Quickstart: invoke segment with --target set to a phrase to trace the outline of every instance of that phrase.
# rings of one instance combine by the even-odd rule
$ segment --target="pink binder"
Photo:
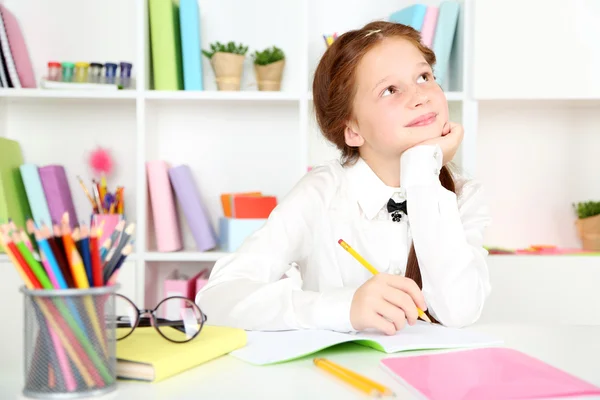
[[[27,47],[21,29],[17,20],[13,14],[4,6],[0,4],[0,13],[3,20],[11,51],[12,56],[20,83],[22,88],[36,88],[36,82],[32,65]]]
[[[72,197],[72,195],[64,167],[60,165],[48,165],[38,168],[40,178],[50,214],[52,220],[52,224],[60,224],[64,213],[68,211],[70,226],[72,230],[79,224]]]
[[[182,244],[181,235],[177,212],[175,205],[173,193],[168,173],[168,166],[166,162],[159,160],[146,162],[147,171],[148,185],[156,239],[157,250],[160,252],[167,252],[182,250]]]
[[[600,388],[571,375],[539,360],[513,349],[505,348],[481,348],[422,355],[384,358],[381,363],[391,374],[417,391],[421,395],[431,400],[441,399],[446,400],[460,399],[462,400],[499,399],[554,398],[593,395],[600,395]]]
[[[433,38],[435,34],[435,30],[437,23],[439,8],[434,6],[428,6],[425,15],[421,32],[422,42],[427,47],[431,48],[433,43]]]

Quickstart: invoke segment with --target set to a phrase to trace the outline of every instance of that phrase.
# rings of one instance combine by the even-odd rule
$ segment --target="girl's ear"
[[[361,147],[364,143],[364,139],[357,131],[357,127],[354,123],[349,122],[346,127],[344,133],[345,139],[345,143],[350,147]]]

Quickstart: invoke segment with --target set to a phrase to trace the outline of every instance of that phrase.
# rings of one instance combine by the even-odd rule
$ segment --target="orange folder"
[[[262,196],[262,192],[248,192],[246,193],[227,193],[221,195],[221,200],[224,216],[228,218],[233,218],[233,196]]]
[[[273,196],[234,196],[233,201],[233,218],[260,219],[264,219],[268,218],[271,212],[277,205],[277,199]]]

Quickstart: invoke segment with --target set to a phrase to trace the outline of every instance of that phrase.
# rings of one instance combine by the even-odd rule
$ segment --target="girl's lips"
[[[437,113],[432,112],[430,113],[424,114],[411,121],[410,123],[405,126],[407,127],[417,127],[429,125],[435,121],[437,116]]]

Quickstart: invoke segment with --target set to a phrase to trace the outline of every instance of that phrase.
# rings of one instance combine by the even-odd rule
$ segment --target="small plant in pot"
[[[281,83],[285,62],[285,53],[279,48],[275,46],[260,51],[256,51],[253,55],[254,67],[259,91],[279,91],[281,88]]]
[[[224,45],[218,41],[210,44],[210,50],[202,50],[202,52],[210,61],[213,70],[215,74],[218,89],[224,91],[239,91],[241,82],[245,57],[248,47],[231,41]]]
[[[582,242],[583,250],[590,251],[600,251],[600,201],[586,201],[573,204],[573,206],[578,218],[576,224],[579,236]]]

